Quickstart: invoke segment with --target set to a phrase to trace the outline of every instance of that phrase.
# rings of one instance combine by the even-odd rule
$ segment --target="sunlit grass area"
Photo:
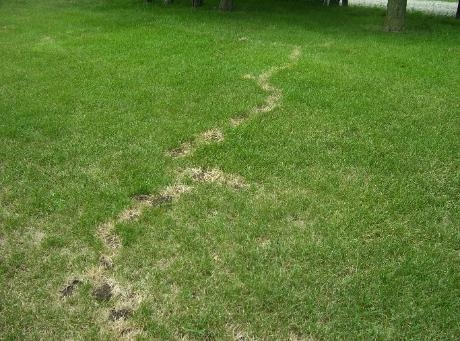
[[[252,339],[458,339],[460,333],[460,176],[459,165],[460,21],[450,18],[408,14],[406,32],[397,35],[383,32],[384,9],[328,8],[302,1],[237,1],[234,13],[218,13],[216,1],[208,0],[201,9],[192,9],[188,1],[176,1],[172,6],[138,1],[83,1],[43,0],[31,2],[7,1],[0,2],[0,326],[0,339]]]

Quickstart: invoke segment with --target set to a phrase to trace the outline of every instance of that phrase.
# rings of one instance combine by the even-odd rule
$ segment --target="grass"
[[[215,11],[217,1],[209,1],[199,11],[189,8],[189,1],[179,1],[171,7],[132,1],[86,1],[43,0],[32,2],[4,1],[0,3],[0,242],[0,339],[111,339],[122,331],[140,330],[139,338],[152,339],[309,339],[457,339],[460,335],[460,204],[459,138],[460,44],[458,20],[410,13],[405,34],[382,33],[384,10],[359,8],[325,8],[302,2],[240,2],[235,12],[226,15]],[[242,176],[247,186],[237,189],[215,183],[183,180],[194,188],[176,199],[145,209],[137,219],[118,219],[110,232],[121,239],[122,247],[113,251],[114,266],[105,272],[121,292],[106,302],[93,299],[96,282],[87,274],[97,268],[100,256],[108,247],[97,235],[100,224],[117,218],[139,194],[156,195],[175,182],[178,170],[200,166]],[[261,104],[268,94],[253,81],[242,78],[247,74],[258,75],[285,63],[296,45],[303,52],[297,62],[270,77],[269,83],[283,92],[278,107],[267,113],[258,113],[234,129],[227,124],[231,118]],[[222,127],[224,142],[200,145],[192,155],[172,159],[166,152],[214,127]],[[110,311],[124,304],[131,308],[127,321],[109,321]],[[75,277],[83,282],[65,299],[60,292]]]

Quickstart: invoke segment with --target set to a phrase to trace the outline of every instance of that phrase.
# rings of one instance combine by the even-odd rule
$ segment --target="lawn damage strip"
[[[250,109],[246,112],[238,114],[233,117],[222,127],[216,127],[208,130],[197,135],[189,141],[182,143],[180,146],[167,151],[167,155],[173,158],[183,158],[191,155],[199,148],[204,145],[208,145],[214,143],[222,143],[224,140],[224,129],[229,128],[236,128],[256,115],[262,113],[268,113],[272,111],[281,104],[281,100],[283,96],[283,91],[270,83],[272,77],[280,72],[293,67],[297,63],[301,56],[301,50],[299,46],[295,46],[289,55],[288,62],[278,66],[274,66],[257,76],[250,74],[246,74],[241,78],[255,81],[259,88],[268,94],[264,101],[260,104]]]
[[[101,321],[101,328],[106,329],[120,338],[129,339],[142,334],[141,330],[132,325],[129,320],[143,300],[142,296],[131,290],[129,286],[124,286],[113,279],[115,269],[114,264],[122,246],[122,240],[116,232],[116,225],[139,219],[146,209],[158,207],[165,204],[170,204],[178,200],[185,194],[195,189],[188,183],[202,184],[209,183],[228,187],[237,190],[247,187],[247,183],[241,176],[225,173],[219,169],[187,168],[176,172],[175,181],[157,194],[139,194],[132,197],[133,204],[119,213],[115,219],[111,219],[98,225],[95,234],[102,243],[103,249],[100,254],[98,264],[89,268],[83,276],[92,286],[91,297],[101,305],[98,315],[105,316],[105,322]],[[60,292],[62,297],[67,297],[72,295],[75,289],[84,280],[74,279],[67,284]]]
[[[130,285],[123,286],[113,279],[116,269],[114,265],[122,246],[122,241],[116,230],[116,225],[136,220],[141,217],[146,209],[158,207],[165,204],[171,204],[178,200],[186,193],[190,192],[195,188],[190,184],[210,184],[222,186],[235,190],[241,190],[249,186],[245,179],[239,175],[226,173],[217,168],[187,167],[189,168],[175,170],[175,180],[157,194],[137,194],[132,197],[133,203],[118,214],[116,218],[109,220],[98,225],[95,234],[102,243],[102,250],[99,256],[98,264],[89,268],[85,273],[84,277],[91,283],[93,288],[91,295],[100,305],[99,312],[97,316],[98,321],[103,315],[104,320],[100,322],[101,330],[108,330],[119,338],[126,339],[131,339],[138,335],[142,335],[143,331],[132,324],[130,318],[143,301],[143,296],[131,290]],[[271,77],[277,73],[293,66],[301,56],[300,48],[295,47],[289,58],[289,62],[280,66],[271,68],[257,77],[249,75],[246,78],[255,80],[259,87],[268,94],[263,104],[251,109],[247,112],[238,114],[227,123],[227,127],[236,128],[256,114],[270,112],[279,105],[283,94],[282,90],[270,84]],[[223,128],[213,128],[199,134],[190,142],[186,142],[176,148],[165,153],[173,158],[189,156],[200,146],[224,141]],[[82,280],[74,279],[61,290],[61,296],[66,297],[72,295],[76,287]],[[238,340],[245,336],[244,332],[235,329],[231,332]]]
[[[238,175],[226,173],[217,168],[207,169],[198,167],[194,168],[187,168],[179,172],[178,178],[182,181],[185,179],[189,179],[194,182],[201,183],[209,183],[216,184],[229,187],[230,188],[238,190],[243,188],[248,187],[246,180],[242,177]]]
[[[200,146],[205,145],[216,143],[222,143],[224,140],[224,134],[221,128],[212,128],[195,136],[192,140],[182,143],[179,147],[169,150],[166,154],[171,157],[176,158],[185,157],[190,155],[194,153]]]

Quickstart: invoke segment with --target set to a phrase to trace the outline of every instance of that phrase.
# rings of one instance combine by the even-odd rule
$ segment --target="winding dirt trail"
[[[72,278],[67,283],[60,291],[60,295],[63,300],[75,294],[80,284],[84,282],[90,283],[93,289],[92,294],[93,299],[99,302],[110,302],[109,308],[100,307],[96,313],[96,319],[100,325],[101,329],[110,333],[117,339],[132,339],[138,335],[142,335],[142,330],[129,319],[144,299],[144,293],[134,292],[129,283],[123,283],[116,279],[115,264],[122,248],[122,242],[115,229],[117,225],[138,219],[145,211],[166,203],[173,203],[180,199],[183,194],[190,192],[197,186],[204,183],[208,183],[240,190],[249,186],[243,177],[235,174],[227,174],[218,169],[203,169],[195,166],[183,169],[174,169],[175,178],[172,184],[162,190],[158,194],[146,195],[139,195],[133,198],[131,206],[125,209],[116,216],[97,226],[96,235],[103,247],[99,257],[99,262],[80,275]],[[283,95],[282,90],[271,84],[271,78],[280,72],[295,66],[301,55],[301,47],[294,47],[287,62],[281,65],[272,67],[258,76],[246,75],[242,78],[253,80],[267,95],[263,103],[233,118],[224,126],[214,128],[199,134],[186,143],[166,152],[170,157],[179,158],[190,156],[199,148],[203,146],[224,141],[224,130],[229,129],[234,129],[259,114],[268,113],[280,106]]]

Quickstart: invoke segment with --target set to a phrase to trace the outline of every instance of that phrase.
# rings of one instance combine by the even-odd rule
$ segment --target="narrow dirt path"
[[[96,313],[95,317],[102,329],[118,339],[132,339],[144,332],[129,319],[144,300],[144,293],[134,292],[129,283],[121,283],[116,277],[115,264],[122,248],[122,242],[116,231],[116,226],[123,223],[136,220],[148,209],[160,206],[166,203],[173,203],[180,199],[182,195],[193,190],[195,186],[205,183],[209,183],[230,188],[236,190],[242,190],[249,186],[243,177],[238,175],[225,173],[218,169],[203,169],[195,166],[183,169],[175,169],[175,178],[172,184],[162,190],[157,194],[138,195],[133,198],[131,206],[125,209],[116,216],[97,226],[96,235],[103,247],[99,257],[99,262],[80,275],[70,279],[60,291],[60,296],[63,300],[75,294],[80,284],[86,282],[92,284],[92,298],[99,302],[110,302],[109,308],[105,308],[106,304],[101,306]],[[214,128],[199,134],[187,142],[174,149],[167,151],[167,155],[174,158],[191,156],[195,150],[203,146],[224,141],[224,130],[236,128],[256,115],[273,111],[276,107],[280,106],[283,95],[282,90],[271,84],[271,78],[278,73],[294,66],[302,55],[299,47],[294,47],[289,57],[289,61],[279,66],[272,67],[258,76],[246,75],[242,78],[253,80],[267,95],[263,103],[233,118],[224,126]]]

